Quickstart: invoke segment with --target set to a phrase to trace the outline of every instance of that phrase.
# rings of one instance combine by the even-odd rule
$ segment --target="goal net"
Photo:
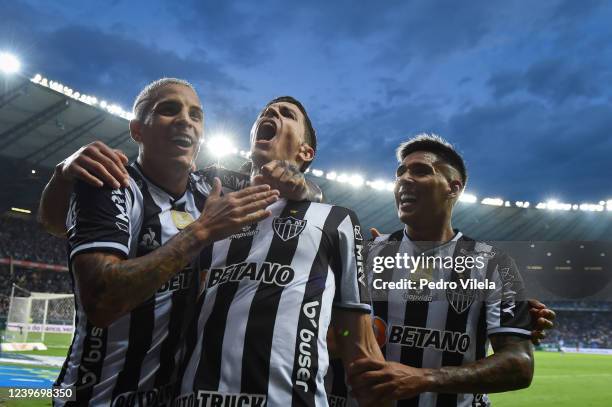
[[[74,321],[75,315],[74,298],[72,294],[59,294],[53,293],[31,292],[13,284],[10,300],[5,335],[5,341],[15,343],[29,343],[36,342],[52,344],[58,340],[63,344],[66,340],[61,338],[67,335],[71,337],[74,331]]]

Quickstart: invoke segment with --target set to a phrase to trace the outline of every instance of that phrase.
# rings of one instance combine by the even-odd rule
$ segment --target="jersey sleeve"
[[[130,210],[132,205],[131,195],[128,188],[115,189],[94,187],[79,181],[75,185],[74,193],[72,194],[69,212],[67,220],[69,250],[71,260],[75,254],[90,251],[96,251],[113,252],[128,257],[131,234]]]
[[[503,253],[498,253],[492,261],[489,277],[495,284],[495,289],[490,291],[486,301],[486,310],[487,314],[486,321],[488,335],[499,334],[505,334],[516,335],[526,337],[531,337],[531,318],[529,312],[529,305],[525,297],[524,283],[514,260],[509,256]]]
[[[334,298],[334,306],[344,308],[352,309],[365,312],[371,312],[371,307],[369,293],[367,286],[368,284],[365,271],[365,242],[363,238],[359,221],[355,213],[347,209],[339,208],[344,210],[346,215],[340,223],[337,230],[338,238],[335,256],[341,262],[332,262],[336,279],[336,290]]]

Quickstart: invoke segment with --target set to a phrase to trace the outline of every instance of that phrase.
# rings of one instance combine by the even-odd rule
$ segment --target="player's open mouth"
[[[178,135],[173,137],[169,140],[175,144],[180,147],[186,148],[190,148],[193,144],[193,142],[194,142],[192,138],[186,135]]]
[[[416,195],[410,193],[402,192],[399,198],[399,204],[400,208],[403,208],[408,207],[415,203],[416,203],[417,199]]]
[[[272,120],[262,120],[259,125],[257,129],[256,137],[256,141],[269,141],[273,139],[276,135],[277,127],[276,123]]]

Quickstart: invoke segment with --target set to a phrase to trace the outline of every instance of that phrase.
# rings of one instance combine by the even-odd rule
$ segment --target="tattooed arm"
[[[253,184],[267,184],[274,188],[279,190],[281,196],[288,199],[297,201],[306,200],[314,202],[323,202],[323,195],[321,189],[314,183],[306,179],[304,175],[298,167],[284,160],[276,160],[268,163],[262,167],[253,179]]]
[[[271,213],[264,209],[278,199],[278,191],[270,190],[267,185],[251,187],[220,197],[221,185],[219,180],[215,178],[215,184],[200,217],[161,247],[142,257],[124,260],[117,255],[98,252],[79,253],[74,256],[73,263],[77,286],[82,304],[88,317],[96,326],[105,327],[152,296],[156,290],[178,272],[206,246],[236,232],[242,227],[266,218]]]
[[[353,387],[354,392],[370,394],[375,398],[396,400],[411,398],[423,392],[452,393],[488,393],[508,391],[528,387],[532,379],[534,366],[532,348],[529,339],[506,335],[491,336],[491,341],[495,353],[488,357],[472,363],[461,366],[450,366],[437,369],[423,369],[411,367],[395,362],[379,362],[366,359],[356,362],[349,371],[349,382]]]

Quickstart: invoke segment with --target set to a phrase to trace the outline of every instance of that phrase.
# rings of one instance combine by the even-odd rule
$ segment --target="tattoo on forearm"
[[[144,256],[132,259],[121,261],[116,256],[104,253],[92,253],[75,256],[75,270],[83,304],[88,315],[96,315],[100,318],[113,320],[130,311],[147,300],[166,282],[185,267],[196,256],[203,246],[202,241],[197,238],[193,230],[188,227],[159,248]]]
[[[433,370],[435,386],[432,390],[436,392],[447,393],[488,393],[505,391],[527,387],[530,383],[533,372],[533,357],[531,345],[528,339],[523,339],[516,337],[499,335],[491,338],[495,354],[484,359],[463,366],[451,367],[444,367]]]

